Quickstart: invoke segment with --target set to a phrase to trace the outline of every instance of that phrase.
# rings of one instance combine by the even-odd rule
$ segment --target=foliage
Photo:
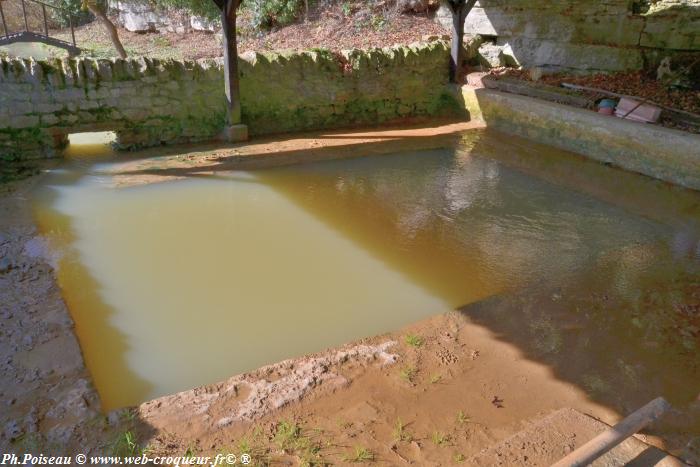
[[[408,334],[404,337],[405,343],[413,347],[420,347],[423,345],[423,341],[422,337],[412,334]]]
[[[435,445],[440,446],[444,445],[450,441],[450,436],[444,433],[439,431],[435,431],[432,435],[432,440]]]
[[[344,460],[348,462],[359,463],[370,462],[374,460],[374,453],[368,449],[360,446],[355,446],[354,453],[350,455],[346,455]]]
[[[48,9],[51,13],[52,19],[62,27],[69,27],[71,17],[72,19],[73,25],[76,26],[88,23],[94,20],[94,16],[85,8],[83,8],[83,0],[56,0],[52,3],[61,9],[60,10]],[[96,2],[100,7],[105,8],[107,4],[105,0],[97,0]]]
[[[129,456],[135,456],[140,453],[140,449],[136,437],[132,431],[126,431],[122,433],[119,433],[112,443],[111,448],[111,453],[116,456],[126,457]]]
[[[209,20],[215,20],[221,18],[221,12],[212,0],[154,0],[156,5],[166,9],[175,9],[187,11],[194,15],[203,17]]]
[[[284,420],[277,425],[274,439],[282,450],[287,450],[292,449],[296,441],[300,438],[301,432],[301,428],[295,423]]]
[[[464,413],[464,412],[460,410],[457,415],[457,423],[461,425],[471,422],[471,418]]]
[[[414,367],[408,366],[410,367],[406,367],[402,368],[399,372],[399,377],[400,375],[401,379],[409,383],[413,383],[413,381],[417,373],[417,369]]]
[[[398,418],[395,425],[393,432],[393,436],[395,441],[402,442],[410,442],[414,439],[412,435],[405,430],[407,425],[402,422],[400,418]]]
[[[252,26],[256,29],[262,30],[269,29],[278,26],[283,26],[292,23],[298,16],[302,10],[303,0],[248,0],[245,5],[250,9],[252,16]]]

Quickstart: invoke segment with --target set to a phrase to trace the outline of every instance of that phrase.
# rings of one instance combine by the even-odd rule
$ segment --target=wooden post
[[[29,32],[28,20],[27,17],[26,8],[24,0],[21,0],[21,3],[23,12],[25,27],[25,31]]]
[[[223,42],[224,52],[224,62],[225,92],[228,108],[228,124],[232,125],[241,123],[240,92],[238,69],[237,44],[236,37],[236,10],[239,3],[235,0],[224,0],[224,5],[222,9]]]
[[[452,31],[451,54],[449,74],[449,79],[451,83],[456,83],[458,78],[458,73],[462,65],[463,59],[463,48],[464,26],[465,21],[468,14],[476,2],[476,0],[449,0],[450,8],[452,12]]]
[[[247,127],[241,124],[240,86],[239,81],[236,30],[237,9],[240,4],[240,0],[214,0],[221,11],[224,60],[224,86],[227,105],[227,126],[224,133],[224,139],[231,141],[241,141],[248,139]]]
[[[2,1],[4,0],[0,0],[0,18],[1,18],[5,36],[9,38],[9,30],[8,30],[5,18],[4,12],[2,6]]]

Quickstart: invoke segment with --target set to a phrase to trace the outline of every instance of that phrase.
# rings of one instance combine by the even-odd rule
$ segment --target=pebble
[[[32,336],[28,334],[23,337],[22,342],[22,343],[26,350],[31,350],[33,347],[33,340]]]
[[[122,411],[118,409],[119,410],[114,410],[109,413],[107,417],[107,421],[109,425],[109,426],[114,427],[118,425],[119,425],[121,418]]]
[[[6,439],[13,440],[20,436],[22,434],[22,430],[17,422],[13,420],[5,424],[4,432]]]
[[[0,274],[3,274],[9,272],[12,268],[13,267],[12,263],[9,258],[4,258],[0,259]]]

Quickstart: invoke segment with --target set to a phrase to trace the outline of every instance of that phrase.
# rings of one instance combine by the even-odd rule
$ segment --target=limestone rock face
[[[647,53],[659,58],[680,51],[700,52],[700,0],[658,0],[654,2],[619,0],[605,0],[594,2],[583,0],[565,0],[554,2],[542,0],[479,0],[465,21],[465,33],[490,38],[502,51],[485,44],[480,52],[485,62],[495,65],[509,60],[528,68],[539,67],[553,71],[617,71],[640,68]],[[451,15],[448,6],[442,5],[436,17],[446,27],[451,27]],[[506,48],[513,54],[509,58]]]
[[[220,23],[216,21],[210,21],[205,18],[189,14],[183,11],[164,11],[156,8],[154,4],[147,0],[118,0],[109,6],[118,12],[118,23],[127,30],[133,32],[171,32],[183,34],[193,31],[207,31],[214,32],[220,30]]]
[[[163,27],[167,22],[167,17],[161,14],[156,13],[152,4],[145,0],[126,0],[117,2],[111,6],[118,11],[118,20],[119,24],[129,31],[136,32],[143,32],[156,31]]]

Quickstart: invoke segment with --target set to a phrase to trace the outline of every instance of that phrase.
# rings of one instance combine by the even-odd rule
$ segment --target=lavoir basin
[[[130,156],[77,154],[52,171],[35,194],[36,215],[57,265],[59,283],[71,313],[84,357],[106,410],[132,405],[163,395],[211,383],[271,363],[397,329],[432,315],[458,309],[522,348],[526,355],[552,365],[561,375],[606,400],[633,405],[663,394],[675,403],[689,403],[700,389],[700,284],[700,195],[489,130],[470,130],[433,149],[407,150],[405,144],[392,153],[250,170],[176,171],[146,183],[115,183]],[[167,156],[151,162],[149,173],[170,173]]]

